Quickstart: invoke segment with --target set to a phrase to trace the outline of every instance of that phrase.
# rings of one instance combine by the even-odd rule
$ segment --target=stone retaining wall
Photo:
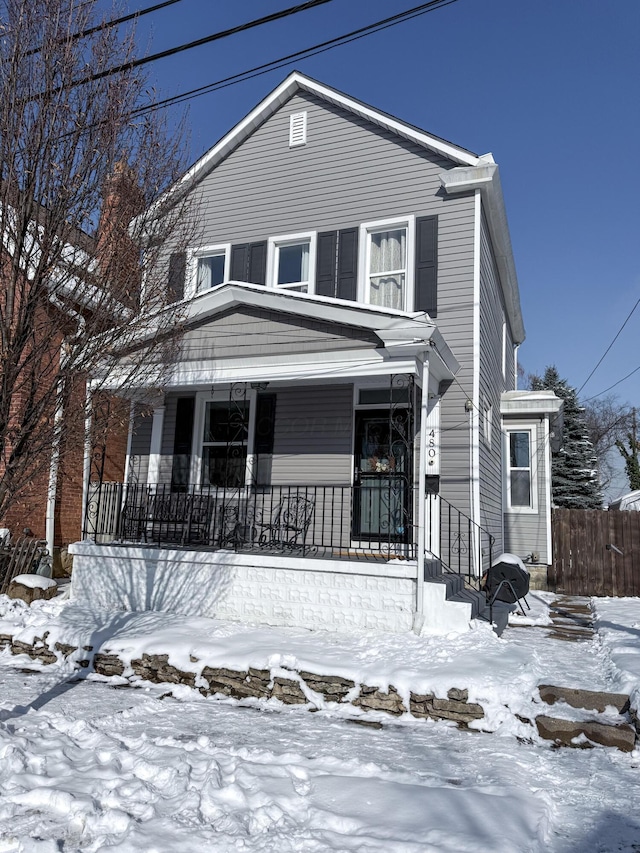
[[[225,668],[197,667],[199,673],[180,670],[169,663],[169,655],[145,655],[132,661],[129,669],[116,654],[100,652],[93,654],[91,646],[76,647],[58,643],[48,646],[46,632],[42,638],[37,638],[30,644],[5,636],[0,636],[0,648],[10,647],[12,654],[24,654],[45,664],[52,664],[79,652],[76,661],[78,667],[88,667],[92,662],[95,673],[108,677],[118,676],[131,679],[137,677],[154,683],[181,684],[197,690],[204,696],[222,695],[242,700],[249,698],[266,699],[275,698],[288,705],[307,705],[311,710],[321,707],[326,702],[346,704],[365,712],[384,712],[397,717],[407,713],[419,719],[450,720],[463,727],[484,716],[484,710],[479,704],[468,702],[468,690],[451,688],[446,698],[439,698],[432,694],[410,693],[408,709],[394,685],[387,692],[334,675],[320,675],[304,671],[290,671],[290,675],[273,677],[269,670],[251,668],[243,672]],[[198,659],[191,659],[196,666]]]

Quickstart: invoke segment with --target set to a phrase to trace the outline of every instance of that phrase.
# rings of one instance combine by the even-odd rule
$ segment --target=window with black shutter
[[[190,474],[195,402],[195,397],[181,397],[177,399],[171,483],[171,492],[186,492],[188,487]]]
[[[416,224],[415,287],[414,306],[414,311],[425,311],[433,318],[437,317],[437,261],[438,219],[436,215],[426,217],[417,217]]]
[[[350,228],[337,231],[323,232],[318,234],[317,243],[316,266],[316,294],[354,301],[357,299],[358,228]]]
[[[178,252],[170,255],[168,272],[167,293],[167,298],[168,304],[182,300],[184,296],[186,268],[186,252]]]
[[[266,284],[267,241],[233,245],[231,249],[230,280],[262,285]]]

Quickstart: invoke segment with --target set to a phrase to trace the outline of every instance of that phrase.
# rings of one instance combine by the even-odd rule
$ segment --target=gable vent
[[[289,147],[294,147],[306,144],[307,138],[307,112],[302,112],[294,114],[290,115],[289,140]]]

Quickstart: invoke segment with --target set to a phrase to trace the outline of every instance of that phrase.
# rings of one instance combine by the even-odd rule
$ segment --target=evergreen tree
[[[531,390],[551,390],[564,401],[563,445],[561,451],[552,455],[552,494],[554,506],[581,509],[593,509],[602,507],[602,499],[597,476],[597,458],[589,437],[584,415],[584,409],[579,403],[575,389],[559,376],[557,369],[552,366],[546,369],[543,377],[532,376],[531,381]]]

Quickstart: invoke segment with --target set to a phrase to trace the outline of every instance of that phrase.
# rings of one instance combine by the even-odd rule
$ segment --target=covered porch
[[[85,460],[85,502],[83,542],[73,546],[75,576],[80,590],[98,560],[106,605],[134,609],[153,607],[306,627],[354,626],[406,631],[423,623],[432,593],[424,593],[431,560],[457,562],[459,570],[478,573],[479,537],[470,520],[456,512],[439,497],[439,413],[441,382],[450,380],[458,365],[435,326],[425,314],[408,318],[393,311],[340,305],[304,294],[265,294],[248,285],[238,289],[233,306],[219,294],[206,323],[188,330],[180,359],[173,367],[161,393],[113,386],[115,392],[132,400],[125,478],[120,482],[104,482],[99,445]],[[237,346],[224,349],[219,342],[231,327],[241,325],[251,334],[250,352],[239,358]],[[267,311],[274,299],[298,315]],[[318,303],[331,318],[317,321]],[[249,292],[251,311],[243,301]]]

